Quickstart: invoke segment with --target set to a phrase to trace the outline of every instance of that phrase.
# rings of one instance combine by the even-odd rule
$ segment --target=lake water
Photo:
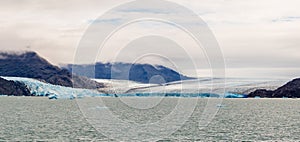
[[[223,99],[223,102],[217,106],[219,110],[207,127],[199,129],[199,119],[206,105],[207,99],[198,99],[197,106],[185,124],[173,133],[164,137],[161,141],[300,141],[300,99]],[[82,105],[78,105],[78,101],[93,104],[98,98],[86,98],[79,100],[50,100],[40,97],[0,97],[0,141],[114,141],[108,138],[100,132],[96,130],[95,125],[89,121],[83,116]],[[129,107],[117,98],[104,98],[107,107],[97,106],[89,109],[99,113],[103,109],[108,109],[123,120],[129,120],[130,122],[139,124],[161,120],[172,111],[180,99],[190,99],[191,102],[198,98],[166,98],[158,105],[154,107],[145,109],[138,109]],[[111,128],[118,128],[118,124],[110,124]],[[128,138],[130,136],[128,131]]]

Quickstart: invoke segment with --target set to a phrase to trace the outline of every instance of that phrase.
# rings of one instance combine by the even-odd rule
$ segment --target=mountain
[[[248,97],[252,98],[256,97],[267,98],[273,98],[273,95],[274,91],[265,89],[258,89],[248,94]]]
[[[274,91],[270,90],[264,90],[260,89],[250,93],[248,96],[251,97],[259,96],[260,97],[277,98],[287,97],[290,98],[300,98],[300,77],[289,82],[275,90]]]
[[[274,91],[273,96],[276,97],[287,97],[291,98],[294,97],[300,98],[300,78],[296,78],[298,79],[295,79],[289,82],[281,87],[280,87]]]
[[[163,66],[157,65],[159,66],[155,66],[148,64],[141,64],[119,63],[106,63],[106,64],[98,62],[94,65],[89,64],[81,65],[66,65],[65,68],[77,75],[84,76],[91,78],[102,79],[108,79],[129,80],[144,83],[151,83],[160,84],[168,82],[183,80],[192,79],[192,78],[183,75],[169,68]],[[95,71],[94,73],[91,71]]]
[[[6,95],[23,96],[31,96],[31,94],[29,90],[23,83],[11,81],[6,80],[2,78],[0,78],[0,94],[2,95]]]
[[[45,82],[55,85],[59,85],[68,87],[83,88],[91,89],[103,87],[103,84],[98,83],[87,78],[74,75],[72,75],[69,71],[65,69],[61,69],[58,67],[51,64],[46,60],[41,57],[35,52],[26,52],[22,53],[0,53],[0,76],[5,76],[22,77],[33,78]]]

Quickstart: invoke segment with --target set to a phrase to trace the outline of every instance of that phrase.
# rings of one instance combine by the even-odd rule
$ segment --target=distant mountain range
[[[34,52],[27,52],[23,53],[0,53],[0,76],[4,76],[21,77],[31,78],[35,79],[55,85],[70,87],[81,88],[91,89],[104,87],[103,84],[96,82],[84,77],[73,75],[66,69],[62,69],[49,63],[48,61],[44,59]]]
[[[256,90],[248,95],[248,97],[256,97],[273,98],[281,98],[285,97],[292,98],[300,98],[300,77],[289,82],[275,90],[271,90],[261,89]]]
[[[109,79],[113,79],[130,80],[145,83],[152,83],[160,84],[175,81],[193,79],[183,75],[169,68],[162,66],[154,66],[147,64],[140,64],[118,63],[111,64],[97,63],[94,65],[67,65],[62,69],[49,63],[48,61],[44,59],[34,52],[26,52],[24,53],[0,53],[0,76],[33,78],[37,80],[55,85],[70,87],[90,89],[103,88],[104,84],[94,81],[88,78]],[[289,82],[275,90],[269,90],[259,89],[247,95],[249,97],[281,98],[283,97],[300,98],[300,77]],[[32,95],[26,86],[20,82],[9,81],[2,78],[0,78],[0,94],[6,95],[27,96]],[[76,75],[72,74],[71,72],[75,73]]]
[[[99,62],[94,65],[72,65],[70,64],[63,67],[77,75],[84,76],[91,78],[102,79],[108,79],[129,80],[144,83],[149,83],[160,84],[169,82],[182,80],[193,79],[193,78],[183,75],[169,68],[159,65],[141,64],[119,63],[101,63]]]
[[[103,83],[99,83],[88,78],[88,77],[92,78],[96,77],[102,79],[118,79],[131,80],[146,83],[150,82],[153,83],[162,83],[181,80],[192,79],[180,74],[173,70],[162,66],[153,66],[146,64],[124,64],[126,63],[107,64],[97,63],[95,66],[91,65],[69,65],[65,67],[65,69],[53,65],[43,58],[34,52],[14,53],[10,53],[2,52],[0,55],[0,76],[15,77],[20,77],[31,78],[54,85],[58,85],[68,87],[91,89],[101,88],[105,87]],[[25,85],[19,82],[9,81],[2,78],[0,80],[1,85],[0,88],[0,94],[12,95],[21,96],[29,96],[31,95]],[[87,73],[90,69],[96,67],[96,76],[92,76]],[[76,75],[72,74],[72,71],[76,71]],[[75,66],[76,70],[72,70]]]

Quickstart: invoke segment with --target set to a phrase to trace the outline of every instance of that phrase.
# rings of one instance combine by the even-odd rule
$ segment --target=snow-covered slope
[[[123,80],[105,79],[91,79],[97,82],[102,83],[107,87],[99,90],[101,90],[105,92],[107,92],[111,94],[115,94],[124,93],[128,91],[129,90],[136,88],[147,88],[149,87],[160,86],[156,84],[150,84],[135,82],[136,81]]]
[[[42,82],[34,79],[29,78],[13,77],[2,77],[7,80],[18,81],[24,83],[30,91],[31,93],[37,96],[41,96],[56,95],[58,99],[59,98],[72,98],[76,97],[93,96],[107,96],[104,94],[102,94],[95,90],[81,89],[73,88],[69,87],[65,87]]]
[[[200,78],[202,79],[191,80],[187,80],[169,83],[161,85],[153,84],[143,84],[131,81],[109,80],[95,80],[105,84],[110,87],[104,89],[113,91],[114,89],[114,93],[131,93],[129,94],[136,93],[213,93],[218,94],[219,92],[223,92],[223,88],[226,87],[225,92],[231,92],[243,94],[247,94],[252,91],[258,88],[270,89],[274,89],[280,86],[286,82],[286,80],[278,80],[258,79],[236,78],[228,78],[225,80],[221,78]],[[224,87],[224,80],[226,85]]]

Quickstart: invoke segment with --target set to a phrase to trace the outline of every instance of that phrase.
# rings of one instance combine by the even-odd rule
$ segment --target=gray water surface
[[[201,129],[198,128],[198,122],[206,103],[206,99],[199,99],[198,104],[193,114],[190,118],[181,128],[171,135],[165,137],[162,141],[300,141],[300,99],[224,99],[222,106],[208,127]],[[113,141],[100,133],[89,123],[82,114],[77,104],[77,100],[48,100],[47,98],[31,97],[0,97],[0,141]],[[170,112],[180,98],[167,98],[159,105],[150,109],[140,110],[127,107],[117,98],[110,98],[106,100],[108,106],[115,115],[119,115],[120,118],[129,120],[135,123],[141,123],[155,121],[161,119]],[[87,102],[96,100],[93,98],[84,98]],[[116,124],[110,127],[118,127]],[[100,108],[95,109],[104,109]]]

